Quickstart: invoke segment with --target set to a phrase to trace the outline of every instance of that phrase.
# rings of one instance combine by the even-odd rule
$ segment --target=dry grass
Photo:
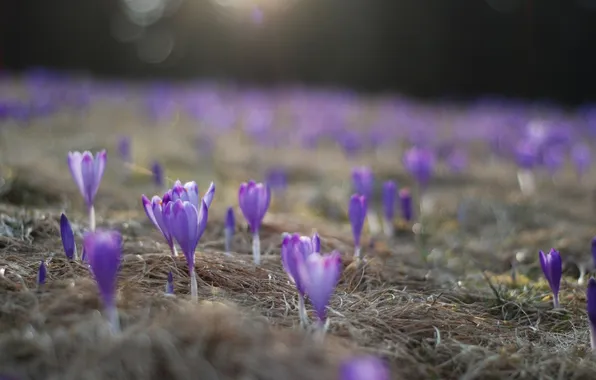
[[[430,235],[423,249],[431,250],[428,262],[421,261],[418,244],[408,225],[392,240],[365,237],[367,261],[360,267],[351,262],[352,245],[345,215],[347,162],[330,151],[304,158],[290,151],[280,156],[296,183],[288,190],[292,205],[276,203],[267,218],[262,232],[263,266],[257,269],[251,263],[249,233],[241,227],[233,240],[234,257],[223,256],[222,217],[226,205],[235,204],[237,184],[253,175],[258,177],[269,154],[249,155],[239,139],[220,142],[226,148],[214,157],[214,171],[193,164],[177,143],[189,138],[178,124],[179,140],[150,145],[161,131],[138,133],[136,157],[142,167],[148,150],[165,158],[170,179],[198,178],[202,191],[210,178],[219,185],[208,229],[199,246],[196,268],[199,281],[199,306],[188,301],[189,276],[185,260],[170,258],[159,234],[149,223],[140,208],[139,195],[157,193],[142,173],[123,180],[121,169],[108,168],[97,202],[98,224],[120,230],[124,237],[124,259],[119,280],[119,310],[124,333],[118,336],[110,335],[99,311],[101,307],[87,267],[64,260],[57,226],[60,212],[67,210],[77,236],[85,228],[86,218],[64,162],[64,150],[113,143],[108,134],[127,128],[118,124],[107,127],[106,135],[80,133],[43,147],[35,145],[35,125],[30,135],[13,132],[7,136],[48,158],[34,163],[16,154],[8,173],[4,167],[0,204],[0,374],[22,379],[327,379],[335,379],[339,361],[364,351],[389,358],[394,379],[590,379],[596,377],[596,364],[590,354],[583,288],[576,285],[577,267],[585,258],[591,236],[596,232],[590,224],[589,189],[581,186],[572,197],[562,197],[567,181],[529,200],[518,197],[513,181],[500,181],[509,168],[499,166],[490,171],[474,167],[466,180],[440,173],[431,194],[436,203],[432,213],[424,217]],[[324,252],[336,249],[344,253],[344,273],[330,307],[331,325],[324,343],[299,328],[296,294],[282,269],[279,258],[280,234],[285,231],[309,234],[315,229],[322,235]],[[537,267],[536,249],[562,248],[567,276],[561,293],[562,310],[552,310],[547,289]],[[407,181],[389,162],[379,158],[374,164],[380,176]],[[41,259],[48,261],[49,275],[45,289],[36,290],[36,271]],[[168,270],[174,273],[176,298],[163,295],[163,291]],[[458,224],[456,216],[463,199],[468,206]],[[318,162],[334,163],[327,172]],[[515,265],[516,281],[510,277],[512,261]]]

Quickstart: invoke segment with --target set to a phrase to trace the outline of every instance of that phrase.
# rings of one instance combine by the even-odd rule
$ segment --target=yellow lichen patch
[[[501,274],[493,274],[489,272],[487,274],[489,278],[493,283],[498,284],[505,285],[513,287],[518,286],[522,286],[530,284],[532,281],[526,276],[522,274],[517,274],[514,280],[510,272],[508,272]]]

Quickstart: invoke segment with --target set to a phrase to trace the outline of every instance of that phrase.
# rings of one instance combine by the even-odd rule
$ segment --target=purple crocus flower
[[[349,217],[352,229],[354,242],[355,246],[355,251],[354,256],[357,260],[360,256],[361,250],[361,241],[360,241],[363,228],[367,213],[367,202],[366,197],[362,195],[355,194],[350,198],[349,209]]]
[[[40,289],[44,286],[46,282],[47,272],[47,268],[45,263],[46,262],[42,260],[40,263],[38,270],[37,279],[37,283],[38,289]]]
[[[551,177],[554,176],[557,171],[563,166],[565,157],[563,150],[559,146],[550,147],[545,149],[542,153],[542,162],[544,166],[545,166]]]
[[[131,148],[131,140],[129,136],[121,136],[118,141],[118,152],[120,157],[122,161],[126,163],[131,163],[132,161]]]
[[[299,268],[305,261],[308,256],[315,252],[316,245],[320,243],[317,233],[311,238],[297,234],[287,234],[283,237],[281,252],[281,258],[284,269],[290,279],[295,285],[298,292],[299,300],[299,313],[301,325],[305,327],[308,322],[304,301],[304,297],[306,293],[305,285],[300,275]]]
[[[80,191],[84,198],[89,210],[90,230],[95,231],[95,221],[94,200],[100,185],[101,180],[104,172],[107,160],[107,154],[105,149],[97,153],[95,157],[88,151],[82,153],[78,152],[68,152],[68,163],[71,174]]]
[[[446,159],[447,164],[451,171],[455,173],[461,173],[467,166],[468,163],[466,154],[463,150],[457,149],[452,151]]]
[[[194,301],[198,301],[198,294],[196,274],[194,269],[195,251],[199,241],[206,228],[208,217],[208,208],[205,200],[201,200],[199,211],[191,202],[178,199],[174,202],[170,202],[165,210],[164,218],[172,235],[180,246],[185,256],[189,269],[189,274],[191,278],[191,296]]]
[[[157,188],[161,189],[164,187],[165,183],[164,171],[162,166],[159,162],[155,161],[154,161],[151,166],[152,177],[154,183]]]
[[[122,254],[121,251],[122,238],[119,232],[115,231],[98,230],[98,231],[85,233],[84,238],[84,246],[87,253],[89,265],[98,287],[101,298],[103,302],[108,320],[114,332],[119,332],[119,322],[116,304],[117,274],[121,263]]]
[[[163,199],[156,195],[150,200],[144,195],[142,195],[142,204],[147,216],[161,233],[164,237],[170,249],[172,257],[176,257],[178,256],[171,232],[170,233],[169,227],[164,217],[166,208],[171,201],[171,190],[164,194]]]
[[[435,158],[433,152],[427,149],[426,149],[415,146],[406,151],[403,158],[403,162],[406,169],[416,180],[422,188],[426,187],[433,173],[435,164]]]
[[[412,200],[411,195],[408,189],[404,188],[399,191],[399,196],[401,205],[402,217],[406,222],[411,222],[413,217],[412,204]]]
[[[165,293],[168,295],[172,295],[174,294],[173,275],[171,271],[169,271],[168,274],[165,290]]]
[[[589,322],[591,347],[593,352],[596,352],[596,279],[590,278],[588,282],[587,292],[586,296],[587,302],[587,313]]]
[[[352,180],[354,189],[356,193],[363,195],[368,199],[372,199],[374,187],[374,178],[372,170],[368,167],[362,166],[361,167],[357,167],[352,170]]]
[[[260,247],[259,228],[270,204],[271,196],[271,190],[267,184],[257,183],[250,181],[247,183],[242,183],[239,190],[239,206],[253,234],[253,243],[252,247],[254,263],[260,266]]]
[[[517,164],[520,169],[529,170],[533,169],[538,162],[539,158],[540,148],[534,141],[526,139],[519,142],[515,148],[515,159]]]
[[[63,212],[60,219],[60,230],[61,238],[65,254],[67,258],[71,261],[76,260],[77,253],[75,241],[73,231],[70,224],[68,219]]]
[[[328,254],[322,255],[318,253],[311,253],[302,264],[298,264],[298,275],[303,283],[310,300],[319,319],[319,324],[323,330],[327,319],[326,309],[330,301],[331,297],[340,278],[342,267],[341,255],[336,250]]]
[[[235,220],[234,211],[233,207],[228,207],[225,218],[224,234],[225,236],[225,251],[226,255],[231,255],[231,246],[233,237],[235,230]]]
[[[267,173],[265,181],[273,191],[280,191],[278,192],[284,191],[287,187],[288,180],[286,171],[282,168],[271,168]]]
[[[383,186],[383,191],[382,195],[383,207],[385,234],[390,238],[393,234],[393,221],[395,213],[395,204],[397,189],[397,184],[393,181],[386,181]]]
[[[186,183],[182,185],[181,181],[177,180],[172,188],[172,201],[175,201],[179,199],[183,201],[187,201],[194,205],[198,209],[200,208],[199,201],[199,190],[197,185],[195,181],[191,181]],[[210,207],[214,196],[215,190],[215,186],[212,181],[209,187],[202,199],[206,203],[207,207]]]
[[[591,164],[591,153],[589,147],[585,144],[577,144],[572,147],[571,152],[571,159],[576,169],[579,178],[581,179],[587,172]]]
[[[345,361],[340,365],[340,380],[390,380],[390,372],[386,361],[374,356],[361,356],[363,357],[352,358]]]
[[[560,284],[562,273],[562,263],[560,255],[558,251],[551,249],[547,255],[543,251],[539,251],[539,257],[542,270],[548,282],[550,287],[553,294],[553,302],[554,308],[559,308],[559,294]]]

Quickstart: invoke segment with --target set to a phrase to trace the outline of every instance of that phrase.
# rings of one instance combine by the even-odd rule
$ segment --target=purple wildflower
[[[433,173],[435,164],[435,158],[433,152],[427,149],[426,149],[415,146],[405,152],[403,159],[404,165],[406,169],[416,180],[422,188],[426,187]]]
[[[94,200],[100,185],[101,180],[104,172],[107,160],[107,154],[105,149],[97,153],[95,157],[88,151],[82,153],[78,152],[68,152],[68,163],[71,174],[85,200],[89,211],[90,228],[91,232],[95,230],[95,221]]]
[[[365,379],[370,380],[390,380],[390,372],[387,363],[383,360],[374,356],[361,356],[363,357],[352,358],[343,362],[340,367],[340,380],[361,380]]]
[[[239,206],[253,234],[253,257],[255,265],[260,265],[260,247],[259,228],[270,204],[271,196],[271,190],[267,184],[257,183],[250,181],[247,183],[242,183],[239,190]]]
[[[168,295],[173,295],[174,293],[173,276],[171,271],[169,271],[168,274],[165,290],[165,293]]]
[[[65,254],[67,258],[71,261],[76,260],[77,253],[75,241],[73,231],[71,227],[70,223],[68,219],[63,212],[60,219],[60,230],[61,238]]]
[[[164,237],[170,249],[172,257],[176,257],[178,255],[176,249],[169,227],[164,217],[166,208],[171,201],[171,190],[164,194],[163,198],[155,196],[150,200],[144,195],[142,195],[142,204],[147,216],[161,233]]]
[[[47,272],[47,268],[44,260],[41,260],[38,270],[37,279],[37,283],[38,289],[40,289],[44,286],[46,282]]]
[[[98,230],[98,231],[85,233],[84,238],[84,246],[87,253],[89,265],[98,287],[101,298],[103,302],[108,319],[114,332],[119,332],[119,323],[116,305],[117,276],[121,261],[122,255],[121,250],[122,238],[119,232],[115,231],[111,231]]]
[[[397,184],[393,181],[386,181],[383,186],[383,192],[382,196],[383,206],[385,233],[390,238],[393,234],[393,221],[395,214],[395,204],[397,189]]]
[[[354,254],[355,258],[360,258],[361,248],[361,237],[362,231],[366,217],[367,213],[367,202],[366,197],[362,195],[355,194],[350,198],[349,209],[349,218],[351,225],[352,229],[355,248],[355,252]]]
[[[374,177],[372,171],[369,167],[362,166],[352,169],[352,180],[354,189],[356,193],[363,195],[368,199],[372,199],[373,195],[374,187]]]
[[[543,251],[539,251],[539,257],[542,270],[548,282],[550,287],[553,294],[553,302],[554,308],[559,308],[559,295],[560,283],[562,275],[562,263],[560,255],[558,251],[551,249],[547,255]]]
[[[586,296],[587,302],[587,313],[589,322],[591,347],[593,352],[596,352],[596,279],[590,278],[588,282],[587,292]]]
[[[228,207],[225,218],[224,234],[225,242],[225,251],[226,255],[231,255],[231,249],[232,241],[235,230],[235,220],[234,211],[233,207]]]
[[[159,162],[155,161],[154,161],[151,166],[152,177],[154,183],[157,188],[161,189],[164,187],[165,183],[164,171],[162,166]]]
[[[404,188],[399,191],[399,196],[401,205],[402,217],[406,222],[411,222],[413,217],[412,204],[412,200],[411,195],[408,189]]]
[[[167,206],[165,210],[164,218],[172,235],[178,243],[184,253],[189,269],[189,274],[191,278],[191,296],[194,301],[198,300],[198,294],[196,274],[194,269],[195,251],[199,241],[206,228],[208,217],[208,208],[205,201],[202,199],[199,211],[191,202],[179,199],[174,202],[170,202]]]

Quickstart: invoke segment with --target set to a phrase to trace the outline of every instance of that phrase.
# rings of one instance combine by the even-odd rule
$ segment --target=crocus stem
[[[559,303],[559,296],[558,294],[554,294],[553,297],[553,306],[555,309],[559,308],[560,304]]]
[[[324,338],[325,338],[326,332],[328,325],[327,320],[328,319],[324,320],[319,319],[316,323],[315,328],[315,336],[318,341],[323,342]]]
[[[591,347],[593,352],[596,353],[596,330],[590,323],[590,339]]]
[[[355,249],[354,257],[358,259],[360,258],[361,252],[361,248],[360,246],[356,246]]]
[[[252,245],[253,257],[255,265],[260,265],[260,239],[259,235],[258,230],[254,232],[253,237]]]
[[[120,324],[118,312],[117,307],[113,305],[111,306],[106,307],[105,311],[106,317],[113,333],[115,333],[115,334],[120,332]]]
[[[198,302],[198,288],[196,274],[196,273],[193,266],[190,270],[190,278],[191,284],[190,282],[191,290],[191,297],[192,301],[197,302]]]
[[[532,171],[525,169],[519,169],[517,175],[518,183],[522,194],[526,195],[530,195],[534,193],[536,188],[535,181]]]
[[[306,312],[304,297],[302,294],[299,294],[299,312],[301,327],[305,328],[308,324],[308,318]]]
[[[224,237],[225,243],[224,241],[225,247],[225,253],[227,256],[231,256],[231,246],[233,234],[233,232],[231,229],[227,228],[225,228],[224,233]]]
[[[393,221],[388,219],[384,219],[383,230],[384,230],[384,234],[389,238],[393,237],[394,233],[394,228]]]
[[[89,209],[89,222],[90,230],[93,232],[95,232],[96,227],[95,212],[93,204]]]
[[[377,215],[375,211],[373,210],[369,210],[367,214],[367,220],[369,228],[370,233],[371,235],[375,235],[379,233],[380,229],[380,228]]]
[[[579,265],[579,272],[578,285],[582,285],[585,283],[585,279],[586,271],[585,265]]]
[[[172,257],[178,257],[177,249],[174,243],[170,246],[171,252]]]

